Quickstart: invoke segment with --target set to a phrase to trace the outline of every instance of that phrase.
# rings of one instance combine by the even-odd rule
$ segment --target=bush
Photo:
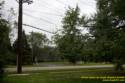
[[[115,60],[115,70],[118,71],[123,71],[124,70],[123,65],[123,61],[121,60]]]
[[[4,65],[3,60],[0,59],[0,83],[4,82],[3,81],[4,68]]]

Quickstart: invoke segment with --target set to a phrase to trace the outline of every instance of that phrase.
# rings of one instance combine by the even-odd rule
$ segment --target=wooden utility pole
[[[22,31],[23,17],[23,3],[27,3],[30,4],[34,1],[30,0],[15,0],[18,2],[19,6],[19,10],[18,14],[19,12],[18,19],[18,44],[17,53],[18,51],[17,60],[17,73],[22,73],[22,60],[23,50],[22,45],[23,47],[22,43],[23,45],[22,38]]]
[[[22,73],[22,50],[23,52],[22,45],[22,28],[23,14],[23,0],[19,0],[19,9],[18,22],[18,49],[17,62],[17,73]]]

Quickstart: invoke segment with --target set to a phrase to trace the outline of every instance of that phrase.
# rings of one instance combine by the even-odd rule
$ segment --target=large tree
[[[113,17],[113,21],[111,22],[113,22],[113,26],[116,28],[117,28],[116,36],[113,49],[113,52],[115,56],[116,64],[117,62],[116,69],[118,70],[122,70],[123,69],[121,65],[123,65],[125,63],[124,58],[125,60],[125,50],[124,52],[125,48],[125,42],[124,44],[125,40],[125,10],[124,12],[125,6],[125,0],[112,0],[112,2],[110,6],[111,6],[111,13]]]
[[[79,14],[80,14],[78,6],[75,8],[69,8],[69,10],[67,10],[65,17],[64,17],[62,22],[63,24],[63,29],[61,33],[61,34],[56,35],[55,38],[55,42],[57,45],[58,51],[59,49],[60,55],[61,55],[70,62],[75,63],[81,59],[81,50],[83,46],[83,45],[82,41],[83,37],[79,29],[80,25],[80,18]]]
[[[124,33],[125,29],[120,27],[124,27],[125,22],[124,15],[124,11],[123,11],[125,6],[123,5],[124,0],[97,0],[97,11],[94,27],[89,30],[91,30],[91,34],[94,36],[96,47],[95,51],[97,52],[97,57],[101,57],[97,59],[100,59],[98,60],[103,59],[100,61],[104,61],[108,62],[106,61],[115,62],[117,64],[116,69],[121,70],[122,70],[122,67],[119,65],[122,65],[125,57],[124,58],[125,51],[124,51],[125,46],[123,42],[125,42],[125,37],[124,39],[125,31]],[[119,12],[120,10],[121,12],[121,13]],[[121,2],[121,6],[120,4]]]
[[[37,63],[37,59],[39,55],[40,57],[40,49],[42,48],[46,45],[47,45],[49,40],[47,39],[46,35],[43,34],[38,32],[31,32],[31,34],[29,35],[27,35],[29,44],[30,44],[30,46],[32,49],[32,53],[33,63]]]
[[[112,43],[113,37],[114,39],[113,32],[114,30],[111,23],[112,19],[112,15],[111,17],[110,12],[111,12],[109,6],[108,8],[109,2],[110,1],[106,0],[101,1],[103,0],[97,0],[97,14],[95,20],[96,21],[93,28],[91,28],[91,34],[94,36],[95,40],[96,47],[95,50],[97,52],[97,56],[96,56],[98,60],[98,61],[105,62],[109,62],[107,61],[111,62],[112,58],[111,49]]]
[[[0,12],[0,77],[3,72],[3,66],[6,62],[7,64],[7,60],[10,54],[11,48],[10,40],[9,36],[10,28],[9,24],[4,18],[3,20],[2,13]],[[4,2],[0,1],[0,11],[2,10],[2,5],[3,7]]]

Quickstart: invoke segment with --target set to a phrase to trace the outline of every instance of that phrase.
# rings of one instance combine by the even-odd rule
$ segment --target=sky
[[[23,4],[23,23],[26,24],[34,26],[48,31],[53,32],[57,31],[57,30],[62,28],[62,22],[61,24],[62,19],[65,15],[65,13],[69,6],[73,8],[75,8],[77,4],[79,6],[81,15],[85,15],[90,16],[95,13],[96,13],[96,1],[94,0],[33,0],[33,3],[29,5],[26,3]],[[14,10],[17,16],[18,16],[18,2],[17,4],[16,0],[5,0],[5,4],[4,8],[5,10],[9,10],[10,8],[14,8]],[[23,26],[23,28],[27,34],[33,31],[34,32],[40,32],[46,34],[46,35],[50,40],[53,35],[54,34],[52,34],[29,27]],[[17,20],[17,17],[15,17],[14,20]]]

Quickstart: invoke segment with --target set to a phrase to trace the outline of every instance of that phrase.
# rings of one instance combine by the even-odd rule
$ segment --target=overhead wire
[[[38,11],[42,13],[40,14],[44,14],[56,16],[63,17],[63,15],[59,15],[51,13],[47,12],[49,13],[45,12],[44,12]],[[56,1],[62,4],[64,4],[64,3],[61,2],[63,1],[57,0]],[[86,5],[83,1],[79,0],[81,2],[85,4]],[[67,4],[65,4],[65,5],[66,5]],[[90,6],[90,5],[89,4],[89,6]],[[91,4],[91,6],[92,6],[92,5]],[[31,9],[31,11],[32,11],[32,10]],[[58,12],[59,12],[59,11],[58,10]]]
[[[22,24],[25,26],[31,27],[35,29],[43,31],[51,34],[56,34],[53,32],[51,32],[47,30],[45,30],[41,28],[36,27],[28,24]]]
[[[48,20],[42,18],[36,17],[26,13],[23,14],[36,19],[38,19],[43,21],[49,23],[49,24],[55,24],[52,22]],[[53,32],[50,32],[30,25],[27,25],[27,26],[54,34]],[[49,12],[47,13],[47,12],[41,12],[42,13],[50,15],[64,17],[60,15],[56,15],[56,14],[49,13]],[[62,1],[56,0],[57,2],[59,2],[60,4],[62,4],[66,6],[66,4],[62,3]],[[49,8],[48,6],[47,8]],[[25,26],[26,26],[26,23]],[[90,6],[90,5],[89,5]],[[32,11],[32,10],[31,11]],[[40,11],[39,11],[40,12]]]
[[[37,27],[31,25],[25,24],[22,25],[27,26],[34,28],[35,29],[41,30],[45,32],[51,33],[52,34],[56,34],[53,32],[51,32]],[[38,19],[39,19],[48,23],[55,24],[53,23],[52,23],[44,19],[35,17],[29,14],[25,13],[23,14],[33,18]],[[44,28],[45,28],[45,27],[44,26]]]
[[[50,5],[55,7],[56,9],[64,11],[60,8],[55,6],[56,5],[50,4],[44,0],[43,0],[44,2],[50,6]]]
[[[41,7],[47,8],[51,10],[54,8],[49,5],[45,4],[42,5],[45,5]],[[62,10],[57,10],[55,7],[54,11],[55,11],[62,14],[63,13]],[[42,6],[40,5],[39,5],[40,7]]]
[[[42,18],[36,17],[30,14],[24,12],[24,15],[37,19],[41,20],[42,21],[50,24],[54,24],[54,23],[48,20]]]
[[[28,9],[24,9],[24,11],[33,12],[38,12],[42,14],[55,16],[59,17],[63,17],[63,15],[60,15],[55,13],[45,12],[39,11]]]

